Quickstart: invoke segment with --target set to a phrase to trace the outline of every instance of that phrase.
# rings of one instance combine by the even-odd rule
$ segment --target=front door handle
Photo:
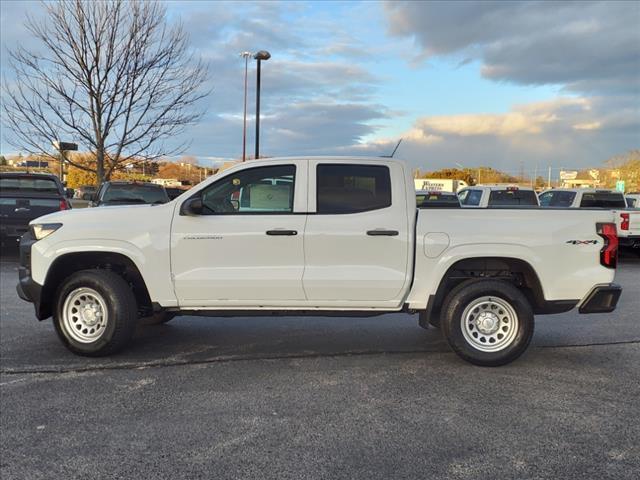
[[[398,236],[400,232],[396,230],[376,229],[375,230],[371,230],[367,231],[367,235],[372,236]]]
[[[272,236],[293,236],[297,235],[298,232],[295,230],[275,229],[274,230],[270,230],[266,231],[266,234]]]

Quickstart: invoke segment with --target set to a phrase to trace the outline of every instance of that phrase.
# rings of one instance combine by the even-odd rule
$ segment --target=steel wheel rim
[[[473,348],[485,352],[496,352],[504,349],[511,345],[517,335],[519,323],[518,317],[514,309],[509,302],[499,297],[493,296],[483,296],[472,301],[465,309],[461,318],[461,325],[464,338]]]
[[[82,287],[74,290],[68,294],[64,303],[62,311],[63,326],[67,334],[74,340],[78,342],[87,344],[92,343],[99,339],[104,333],[109,320],[106,304],[102,296],[96,291],[90,288]]]

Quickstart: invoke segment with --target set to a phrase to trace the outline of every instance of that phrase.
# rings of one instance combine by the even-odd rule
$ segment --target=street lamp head
[[[253,55],[253,58],[257,60],[268,60],[271,56],[269,52],[267,51],[262,50],[260,51],[259,51]]]
[[[251,56],[252,56],[251,52],[247,51],[243,51],[238,55],[246,59],[247,58]]]

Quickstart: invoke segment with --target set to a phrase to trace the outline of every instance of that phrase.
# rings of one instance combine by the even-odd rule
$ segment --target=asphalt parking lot
[[[625,289],[616,313],[582,316],[575,313],[538,317],[533,345],[523,357],[511,365],[493,369],[471,366],[449,352],[437,329],[421,330],[416,317],[401,314],[370,318],[224,318],[180,317],[166,325],[140,328],[128,350],[112,358],[88,359],[75,356],[60,346],[50,321],[36,322],[31,305],[18,299],[15,292],[17,262],[13,252],[4,251],[0,265],[0,396],[1,404],[0,473],[1,479],[62,478],[292,478],[452,478],[456,479],[539,478],[639,478],[640,454],[640,259],[631,256],[622,261],[616,279]]]

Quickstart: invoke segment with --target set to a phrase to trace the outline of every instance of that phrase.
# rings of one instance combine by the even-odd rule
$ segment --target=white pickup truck
[[[609,212],[502,209],[417,209],[411,169],[395,159],[331,158],[286,158],[243,162],[210,178],[167,204],[80,209],[48,215],[31,222],[30,231],[22,239],[18,291],[20,297],[34,303],[37,319],[52,317],[60,340],[73,352],[84,355],[107,355],[127,345],[139,319],[152,316],[164,321],[174,315],[243,316],[259,314],[370,316],[393,312],[418,313],[421,326],[438,325],[454,351],[472,363],[492,366],[508,363],[523,353],[532,338],[535,314],[561,313],[577,306],[582,313],[613,312],[622,289],[613,283],[617,256],[617,233]]]
[[[540,206],[547,208],[597,208],[609,210],[612,214],[612,219],[616,223],[620,246],[632,248],[640,254],[640,208],[628,208],[627,200],[622,192],[603,189],[571,189],[561,188],[544,191],[539,196]]]

